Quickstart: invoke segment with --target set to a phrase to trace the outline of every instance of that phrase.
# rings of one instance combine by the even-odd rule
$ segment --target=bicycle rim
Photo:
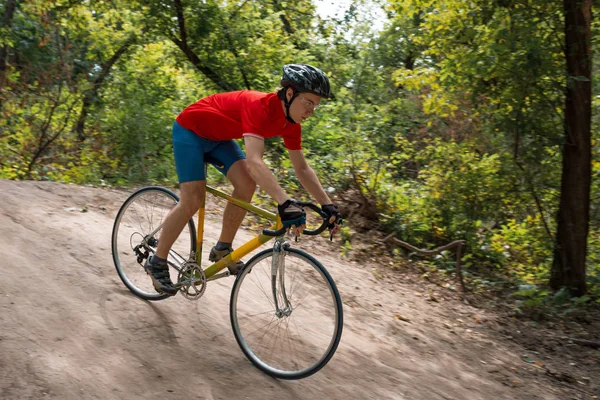
[[[160,300],[170,296],[156,292],[150,278],[143,268],[145,258],[139,263],[134,247],[139,246],[141,252],[147,251],[150,258],[155,252],[157,242],[160,238],[161,229],[152,236],[147,236],[161,226],[166,216],[179,200],[176,194],[164,188],[156,187],[146,187],[135,192],[124,203],[118,213],[114,224],[112,236],[112,250],[114,263],[121,280],[136,295],[147,300]],[[180,266],[196,248],[194,222],[190,220],[173,245],[168,258],[169,264]],[[171,268],[171,278],[175,283],[177,280],[177,271]]]
[[[300,250],[288,249],[278,255],[283,258],[285,268],[283,288],[291,306],[291,313],[287,315],[277,315],[272,287],[271,267],[274,253],[271,249],[260,253],[250,260],[238,276],[232,291],[230,306],[231,322],[235,337],[243,352],[254,365],[271,376],[283,379],[300,379],[313,374],[322,368],[331,358],[335,352],[341,338],[343,321],[342,303],[336,286],[329,274],[317,260]],[[281,281],[278,277],[275,281],[279,309],[286,308]]]

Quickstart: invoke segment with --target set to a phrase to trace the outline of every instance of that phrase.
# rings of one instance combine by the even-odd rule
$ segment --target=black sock
[[[153,264],[165,264],[167,263],[167,259],[165,259],[161,258],[156,255],[153,255],[150,261]]]
[[[216,245],[215,244],[215,249],[219,251],[225,250],[227,249],[231,249],[231,247],[232,243],[229,243],[218,241]]]

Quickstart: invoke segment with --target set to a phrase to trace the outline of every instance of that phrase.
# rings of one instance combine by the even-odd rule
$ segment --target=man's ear
[[[292,88],[287,88],[286,91],[286,98],[288,102],[290,101],[293,96],[294,92]]]

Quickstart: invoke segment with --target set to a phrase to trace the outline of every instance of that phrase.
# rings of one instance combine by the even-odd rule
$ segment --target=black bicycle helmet
[[[331,93],[329,79],[320,69],[306,64],[288,64],[283,66],[283,74],[280,85],[285,89],[280,92],[280,97],[284,102],[286,110],[286,119],[292,123],[297,123],[289,115],[289,109],[294,99],[302,92],[308,92],[324,98],[334,98],[333,94]],[[287,87],[290,87],[295,91],[289,102],[285,94]]]
[[[331,93],[329,80],[323,71],[315,67],[304,64],[288,64],[283,66],[283,75],[281,81],[281,86],[285,87],[290,86],[301,92],[309,92],[324,98],[332,98],[333,94]]]

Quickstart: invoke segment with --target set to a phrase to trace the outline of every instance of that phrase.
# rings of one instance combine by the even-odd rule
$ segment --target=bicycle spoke
[[[275,321],[276,315],[273,313],[269,322],[265,324],[265,322],[261,320],[255,321],[252,323],[248,325],[246,325],[247,333],[246,332],[247,337],[251,337],[252,336],[257,332],[265,327],[270,325]],[[249,328],[259,324],[261,322],[261,326],[257,328],[253,331],[250,331]]]
[[[260,331],[262,332],[258,341],[255,345],[257,349],[258,349],[262,348],[261,344],[262,346],[263,341],[272,330],[278,326],[279,321],[277,321],[275,316],[273,316],[271,320],[267,325],[270,328],[265,332]],[[259,329],[256,329],[255,331],[248,333],[248,338],[249,338],[259,331]]]
[[[264,296],[271,304],[274,309],[275,307],[275,303],[273,299],[272,301],[272,291],[270,291],[268,295],[267,291],[263,288],[262,281],[256,282],[258,279],[259,278],[252,277],[252,278],[259,287]],[[270,278],[270,274],[269,273],[265,273],[265,274]],[[269,288],[270,290],[270,285]]]

